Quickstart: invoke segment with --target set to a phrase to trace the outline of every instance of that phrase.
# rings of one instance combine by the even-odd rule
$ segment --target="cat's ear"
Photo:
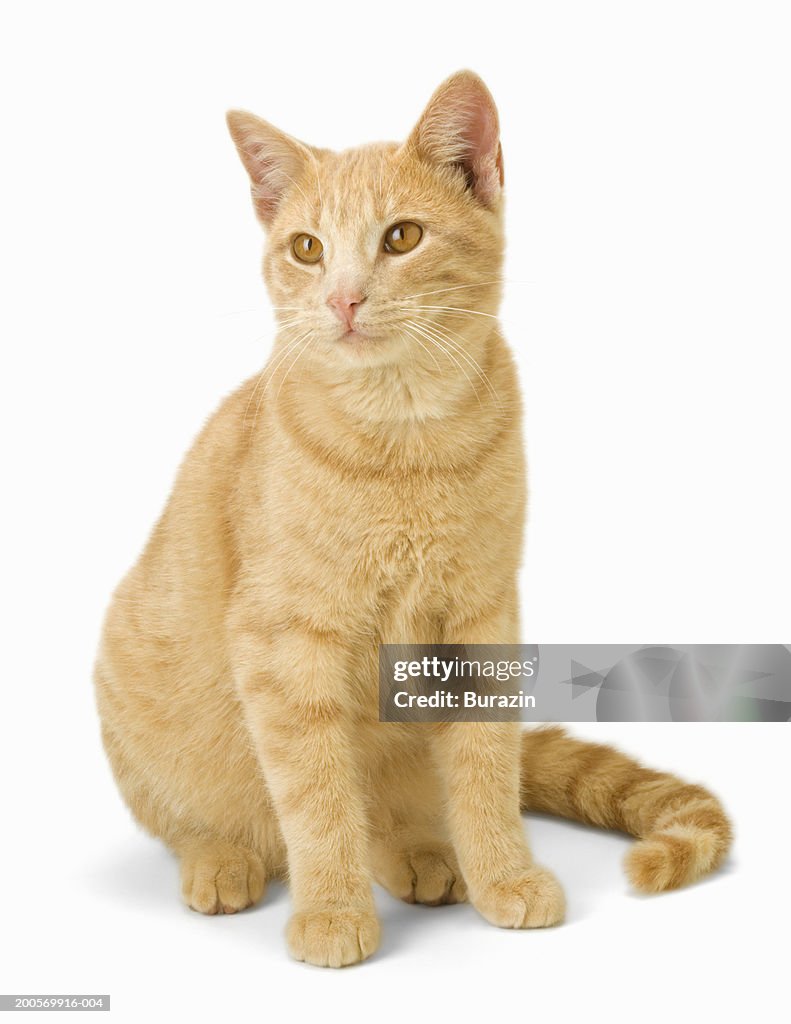
[[[226,116],[229,130],[238,152],[251,180],[251,189],[255,210],[258,218],[265,227],[269,226],[285,193],[299,178],[307,161],[311,159],[310,149],[257,116],[242,110],[230,110]]]
[[[436,90],[407,141],[407,146],[412,148],[424,159],[436,164],[458,166],[465,172],[469,188],[483,205],[492,206],[498,201],[504,182],[503,162],[499,134],[499,121],[495,103],[485,84],[473,71],[463,70],[451,76]]]

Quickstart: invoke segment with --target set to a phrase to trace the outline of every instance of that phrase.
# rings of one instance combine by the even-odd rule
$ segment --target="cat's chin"
[[[335,337],[336,343],[341,343],[353,346],[362,346],[373,343],[384,338],[380,325],[378,330],[376,325],[372,324],[356,325],[344,330],[342,329]]]
[[[333,353],[335,357],[354,365],[380,365],[397,361],[399,346],[398,340],[385,334],[375,333],[362,329],[348,331],[336,338],[332,344]]]
[[[337,342],[348,344],[352,346],[360,346],[364,345],[372,339],[370,333],[364,330],[352,328],[339,335]]]

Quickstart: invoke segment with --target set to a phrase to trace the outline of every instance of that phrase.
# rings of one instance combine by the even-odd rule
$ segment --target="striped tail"
[[[571,739],[561,728],[553,727],[524,732],[522,744],[521,779],[521,802],[522,810],[544,812],[602,827],[618,829],[639,838],[626,857],[625,868],[634,888],[646,892],[659,892],[692,883],[721,865],[733,840],[731,826],[718,800],[704,787],[688,784],[672,775],[648,769],[609,746]]]

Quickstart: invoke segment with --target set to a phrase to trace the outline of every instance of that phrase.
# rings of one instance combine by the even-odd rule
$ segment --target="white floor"
[[[102,757],[94,722],[86,714],[82,732],[60,730],[57,714],[40,726],[47,759],[39,757],[27,730],[8,730],[4,750],[26,774],[24,787],[10,787],[12,805],[1,853],[4,885],[0,990],[7,992],[110,993],[113,1021],[250,1020],[426,1020],[435,1015],[466,1021],[509,1013],[565,1020],[585,1014],[617,1021],[689,1020],[698,1010],[709,1018],[778,1020],[782,1015],[787,951],[788,731],[784,724],[581,725],[574,731],[598,739],[612,739],[651,762],[710,784],[723,796],[736,823],[739,838],[732,860],[718,876],[691,889],[652,899],[630,894],[619,866],[629,839],[537,816],[526,823],[538,858],[554,868],[566,887],[569,905],[568,923],[554,930],[520,933],[492,929],[470,907],[414,908],[377,893],[385,933],[380,951],[366,964],[339,972],[306,967],[290,961],[282,937],[288,913],[288,893],[274,886],[258,908],[232,917],[205,918],[184,908],[178,898],[176,861],[158,844],[138,831],[120,804]]]

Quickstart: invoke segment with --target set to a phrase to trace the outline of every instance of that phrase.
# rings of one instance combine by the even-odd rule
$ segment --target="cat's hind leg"
[[[131,697],[150,679],[115,675],[104,660],[96,666],[97,699],[102,720],[102,737],[114,777],[135,819],[152,835],[162,840],[179,857],[183,900],[193,909],[207,914],[234,913],[261,900],[268,880],[285,876],[285,850],[257,760],[241,740],[234,756],[218,760],[212,752],[220,748],[220,739],[239,731],[232,714],[233,700],[219,699],[221,714],[213,732],[205,732],[199,743],[193,730],[194,716],[186,709],[165,718],[169,729],[163,732],[161,708],[153,699],[132,708]],[[170,692],[175,687],[161,683],[162,692]]]
[[[395,897],[409,903],[417,903],[433,906],[463,902],[467,897],[466,886],[451,844],[440,839],[402,829],[389,834],[376,836],[371,845],[371,866],[374,879]]]
[[[177,851],[180,857],[181,889],[183,900],[190,908],[205,914],[232,914],[252,906],[262,898],[268,878],[265,864],[261,856],[250,849],[222,841],[210,839],[196,839],[184,843]]]
[[[375,775],[376,789],[372,814],[373,831],[369,848],[369,863],[373,879],[393,896],[406,902],[434,906],[463,902],[467,897],[467,888],[444,822],[444,802],[440,779],[431,760],[425,738],[417,739],[414,731],[396,732],[397,727],[387,733],[388,745],[383,744]]]

